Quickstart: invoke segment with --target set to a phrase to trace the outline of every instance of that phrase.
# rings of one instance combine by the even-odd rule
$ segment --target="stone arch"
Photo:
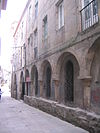
[[[51,65],[49,62],[50,61],[45,60],[42,64],[41,69],[42,69],[42,73],[43,85],[43,97],[50,98],[51,98],[51,80],[52,76],[51,78],[52,74],[52,70]]]
[[[58,58],[57,63],[56,73],[59,75],[60,73],[59,74],[60,70],[59,72],[60,68],[60,63],[63,62],[63,61],[65,57],[66,56],[73,55],[73,56],[76,60],[79,67],[79,74],[80,76],[80,72],[81,68],[80,67],[82,62],[81,61],[80,56],[75,52],[76,51],[71,48],[70,48],[66,50],[60,54]]]
[[[17,77],[15,73],[14,76],[14,98],[17,99]]]
[[[91,94],[90,92],[91,96],[91,106],[94,111],[99,112],[100,112],[100,36],[99,39],[98,37],[88,51],[86,58],[86,68],[88,71],[91,77],[91,81],[90,90]]]
[[[86,56],[86,68],[88,71],[88,75],[92,74],[91,73],[91,68],[93,60],[95,56],[96,51],[100,48],[100,37],[98,38],[97,38],[89,49]]]
[[[24,78],[23,71],[21,71],[20,78],[20,94],[21,92],[20,97],[23,101],[24,100],[25,90],[25,85]]]
[[[80,106],[83,106],[83,97],[82,99],[83,95],[81,79],[80,81],[78,78],[80,70],[80,67],[76,57],[72,54],[68,52],[66,52],[62,54],[59,58],[57,64],[57,70],[59,74],[59,95],[60,101],[64,103],[65,104],[74,104],[74,103]]]
[[[34,65],[31,70],[31,84],[33,96],[35,94],[36,97],[39,93],[38,84],[38,71],[36,66]]]
[[[26,95],[29,95],[27,96],[31,95],[30,80],[29,71],[30,70],[26,69],[25,74],[25,78],[26,84],[25,89],[26,87]]]

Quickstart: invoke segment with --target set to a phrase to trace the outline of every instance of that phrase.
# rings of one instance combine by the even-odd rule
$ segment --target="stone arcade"
[[[23,12],[20,20],[14,34],[14,49],[12,70],[12,97],[13,97],[19,100],[22,99],[28,104],[58,117],[64,120],[68,121],[85,129],[93,133],[100,133],[100,58],[100,0],[76,0],[44,0],[46,1],[38,0],[29,0]]]

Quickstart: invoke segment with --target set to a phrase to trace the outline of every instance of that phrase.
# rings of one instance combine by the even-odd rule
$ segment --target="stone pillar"
[[[27,82],[25,82],[25,95],[27,95]]]
[[[84,88],[83,93],[83,105],[85,109],[89,109],[90,108],[90,104],[91,92],[91,87],[90,89],[91,83],[91,77],[86,78],[82,79],[83,83],[83,88],[84,86],[83,90]]]
[[[55,92],[55,100],[58,101],[59,101],[59,80],[54,80],[54,84]]]
[[[43,81],[39,80],[40,90],[40,97],[44,96],[43,95]]]
[[[19,85],[19,99],[21,99],[22,89],[22,82],[20,80]]]
[[[31,96],[35,96],[35,93],[34,84],[33,80],[31,80]]]

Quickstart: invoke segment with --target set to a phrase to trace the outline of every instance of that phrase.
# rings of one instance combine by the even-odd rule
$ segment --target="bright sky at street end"
[[[10,60],[11,60],[12,42],[11,31],[11,24],[16,21],[18,22],[20,18],[25,7],[26,3],[29,0],[8,0],[7,5],[7,7],[6,11],[3,11],[1,12],[2,14],[0,22],[0,35],[2,40],[1,41],[1,54],[0,65],[5,69],[10,70],[11,68]]]

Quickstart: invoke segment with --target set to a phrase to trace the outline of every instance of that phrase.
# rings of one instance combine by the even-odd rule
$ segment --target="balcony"
[[[98,23],[99,19],[98,16],[98,5],[97,0],[93,0],[88,4],[80,11],[81,15],[81,25],[82,31],[86,30],[87,29],[97,23]]]

